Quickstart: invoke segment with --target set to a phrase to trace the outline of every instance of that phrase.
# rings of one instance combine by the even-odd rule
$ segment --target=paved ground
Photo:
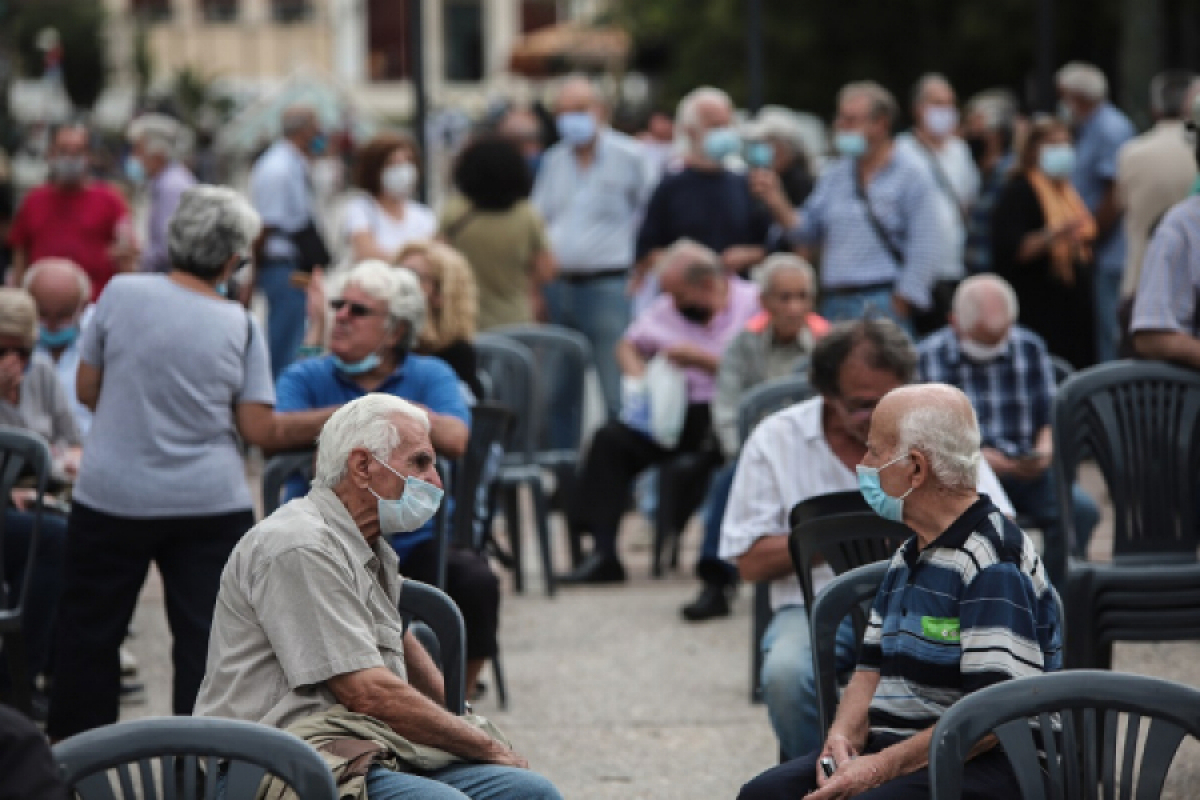
[[[763,707],[748,703],[750,590],[744,589],[731,618],[690,627],[679,620],[678,607],[690,599],[696,587],[686,572],[655,581],[648,578],[648,533],[640,518],[629,516],[622,539],[632,582],[623,588],[561,591],[553,600],[543,596],[536,574],[522,597],[506,592],[503,610],[502,646],[511,704],[507,712],[496,709],[494,688],[477,707],[500,723],[534,767],[552,779],[567,798],[586,800],[732,798],[743,781],[774,763],[776,750]],[[148,583],[139,605],[132,644],[149,687],[147,704],[125,709],[125,717],[169,713],[169,640],[162,609],[161,587],[155,577]],[[1115,669],[1165,677],[1200,687],[1200,643],[1117,645]],[[1180,754],[1165,796],[1181,800],[1200,795],[1200,747],[1189,746]],[[528,571],[534,572],[535,543],[527,532]],[[695,548],[699,531],[692,530],[687,541]]]

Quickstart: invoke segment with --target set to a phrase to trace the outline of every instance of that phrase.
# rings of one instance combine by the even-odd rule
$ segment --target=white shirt
[[[89,305],[84,311],[79,320],[80,332],[75,341],[61,352],[56,361],[50,350],[38,344],[35,348],[35,352],[44,354],[54,365],[57,376],[66,396],[76,422],[81,438],[85,438],[91,425],[92,412],[79,401],[76,392],[76,377],[80,360],[79,343],[93,315],[94,305]]]
[[[760,537],[789,535],[789,515],[795,505],[813,496],[858,489],[856,472],[846,467],[834,453],[823,435],[822,420],[823,398],[817,396],[769,416],[757,426],[743,447],[722,525],[719,556],[731,562],[746,553]],[[804,605],[802,590],[794,574],[771,582],[771,609]],[[1015,516],[1015,512],[998,480],[986,462],[981,461],[978,486],[1006,516]],[[828,565],[821,565],[812,571],[814,597],[833,579],[834,573]]]
[[[248,194],[252,204],[265,224],[288,234],[299,232],[314,218],[314,203],[307,159],[290,140],[280,139],[265,151],[252,168],[249,179]],[[296,255],[295,247],[286,235],[274,234],[266,242],[266,255],[271,258],[287,259]]]
[[[407,244],[413,241],[433,238],[437,231],[438,223],[436,215],[429,207],[411,200],[405,201],[403,217],[398,219],[390,214],[372,197],[364,192],[359,192],[348,198],[342,210],[342,230],[347,239],[363,232],[369,232],[380,249],[394,255]]]
[[[945,229],[952,232],[953,249],[938,264],[935,272],[937,279],[961,279],[965,273],[963,255],[966,239],[965,222],[960,208],[969,208],[978,195],[980,184],[979,174],[966,144],[958,137],[948,138],[937,151],[929,151],[908,131],[896,137],[896,149],[909,156],[924,169],[937,189],[939,216]],[[934,167],[931,156],[936,158],[940,173]],[[946,189],[952,190],[953,196]]]

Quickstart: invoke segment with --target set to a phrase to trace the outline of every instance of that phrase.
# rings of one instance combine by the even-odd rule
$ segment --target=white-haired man
[[[814,171],[807,149],[800,115],[780,106],[767,106],[760,110],[753,121],[744,127],[744,135],[747,140],[744,156],[748,166],[752,169],[770,169],[778,175],[783,191],[792,206],[801,206],[814,189]]]
[[[380,537],[412,531],[433,516],[443,494],[427,414],[409,402],[386,394],[370,394],[346,404],[331,416],[320,434],[312,492],[285,505],[246,534],[231,555],[222,576],[213,623],[206,671],[195,714],[248,720],[283,728],[339,704],[351,712],[366,715],[413,743],[437,748],[455,757],[453,765],[418,776],[372,765],[365,777],[367,798],[428,797],[558,798],[554,786],[528,770],[524,758],[444,708],[444,680],[428,654],[405,627],[397,609],[400,585],[396,555]]]
[[[86,274],[77,264],[67,259],[47,258],[34,263],[24,274],[23,285],[33,298],[37,308],[39,323],[39,337],[36,350],[50,358],[55,365],[58,377],[71,408],[81,435],[86,436],[93,413],[79,401],[75,391],[76,377],[80,360],[79,338],[90,316],[91,284]]]
[[[559,265],[558,277],[543,288],[550,321],[578,331],[588,339],[609,418],[617,416],[620,404],[620,373],[614,350],[630,319],[630,302],[625,289],[634,260],[634,244],[639,223],[652,185],[642,150],[635,140],[611,129],[606,123],[606,110],[595,86],[584,76],[570,76],[560,88],[554,104],[560,141],[544,153],[531,198],[545,222],[552,250]],[[549,421],[552,446],[568,446],[571,435],[554,417]]]
[[[1107,101],[1108,85],[1103,72],[1092,64],[1072,61],[1060,69],[1056,77],[1062,112],[1074,133],[1076,160],[1070,179],[1095,219],[1097,230],[1094,248],[1095,271],[1094,298],[1096,350],[1097,361],[1102,362],[1116,358],[1118,339],[1118,305],[1126,255],[1126,239],[1122,224],[1122,209],[1116,186],[1118,151],[1136,132],[1127,116]]]
[[[141,116],[131,122],[127,132],[132,151],[126,163],[126,172],[135,184],[146,183],[148,201],[145,244],[140,263],[141,271],[167,273],[171,266],[167,250],[167,230],[170,219],[178,205],[183,192],[197,182],[195,176],[179,159],[188,134],[182,124],[167,115],[152,113]]]
[[[1086,553],[1091,534],[1099,520],[1099,509],[1077,484],[1073,489],[1077,542],[1066,542],[1051,467],[1053,452],[1051,422],[1056,379],[1047,348],[1039,336],[1016,323],[1019,310],[1016,294],[1004,279],[990,274],[971,277],[961,284],[954,297],[951,324],[926,338],[918,347],[920,379],[958,386],[970,399],[979,416],[984,458],[995,472],[1017,512],[1031,518],[1044,533],[1047,571],[1057,585],[1065,576],[1067,553]]]
[[[732,273],[743,274],[764,257],[770,222],[766,209],[751,195],[746,177],[725,168],[726,160],[741,153],[743,144],[733,125],[733,105],[726,92],[710,87],[701,87],[690,92],[679,103],[676,126],[683,132],[687,145],[684,168],[663,178],[651,196],[636,242],[637,276],[638,281],[656,262],[662,251],[681,238],[691,239],[717,252],[725,269]]]
[[[963,696],[999,682],[1060,669],[1062,640],[1056,598],[1031,540],[976,488],[981,459],[980,434],[969,399],[959,390],[939,383],[898,388],[883,398],[872,416],[866,452],[856,470],[859,488],[869,505],[882,517],[906,524],[915,534],[893,555],[874,602],[856,668],[821,748],[765,772],[742,788],[740,800],[804,797],[819,800],[860,796],[881,800],[928,796],[931,781],[927,763],[932,730],[944,712]],[[1016,776],[1002,750],[980,746],[965,766],[963,796],[984,800],[1006,800],[1019,794]],[[835,763],[832,775],[827,777],[817,763],[828,757]]]

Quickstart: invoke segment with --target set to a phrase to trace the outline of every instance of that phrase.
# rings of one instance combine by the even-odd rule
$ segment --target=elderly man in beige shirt
[[[236,718],[283,727],[338,705],[378,720],[412,743],[436,748],[458,757],[462,762],[418,776],[372,765],[366,777],[369,800],[398,800],[402,798],[561,798],[550,782],[528,770],[524,758],[443,707],[444,685],[441,673],[411,632],[406,632],[397,608],[400,588],[396,554],[380,535],[416,530],[435,513],[442,495],[426,412],[393,395],[373,393],[346,404],[329,418],[320,435],[313,488],[307,496],[288,503],[247,533],[235,548],[223,572],[212,628],[206,673],[196,704],[196,715]]]

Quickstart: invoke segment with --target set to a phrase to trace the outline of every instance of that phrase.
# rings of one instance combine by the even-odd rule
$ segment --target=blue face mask
[[[882,518],[897,522],[903,522],[903,501],[912,492],[913,486],[899,498],[888,495],[882,488],[879,475],[880,471],[907,458],[906,453],[877,468],[860,465],[856,467],[858,482],[860,491],[869,506]]]
[[[867,142],[864,134],[859,131],[838,131],[834,138],[834,147],[838,154],[845,157],[856,158],[860,157],[867,151]]]
[[[130,182],[136,185],[142,184],[146,180],[146,175],[144,166],[140,160],[131,155],[126,158],[124,165],[124,171],[127,178]]]
[[[745,159],[748,165],[755,168],[767,168],[772,165],[774,156],[774,147],[768,142],[752,142],[746,145],[745,152]]]
[[[565,112],[558,115],[556,121],[556,125],[560,136],[564,141],[573,146],[582,146],[591,141],[595,136],[597,128],[596,121],[592,114],[585,111],[579,112]]]
[[[381,533],[388,535],[416,531],[431,519],[439,507],[444,493],[443,490],[434,485],[411,476],[404,476],[381,459],[375,458],[387,469],[405,480],[405,487],[401,497],[393,500],[382,498],[373,489],[367,488],[377,499],[378,514]]]
[[[1043,145],[1039,157],[1039,167],[1043,173],[1052,178],[1068,178],[1074,169],[1076,159],[1074,148],[1069,144]]]
[[[308,148],[310,154],[314,156],[319,156],[324,154],[327,148],[328,140],[324,133],[319,133],[310,140]]]
[[[736,131],[728,126],[707,131],[704,138],[703,147],[705,156],[715,162],[720,163],[730,156],[741,151],[741,140]]]
[[[43,326],[39,326],[39,344],[47,349],[54,350],[67,347],[74,343],[78,338],[80,331],[78,324],[73,324],[55,331],[49,331]]]
[[[372,352],[358,362],[346,362],[335,355],[333,357],[334,364],[339,371],[349,375],[360,375],[371,371],[378,367],[383,359],[376,353]]]

